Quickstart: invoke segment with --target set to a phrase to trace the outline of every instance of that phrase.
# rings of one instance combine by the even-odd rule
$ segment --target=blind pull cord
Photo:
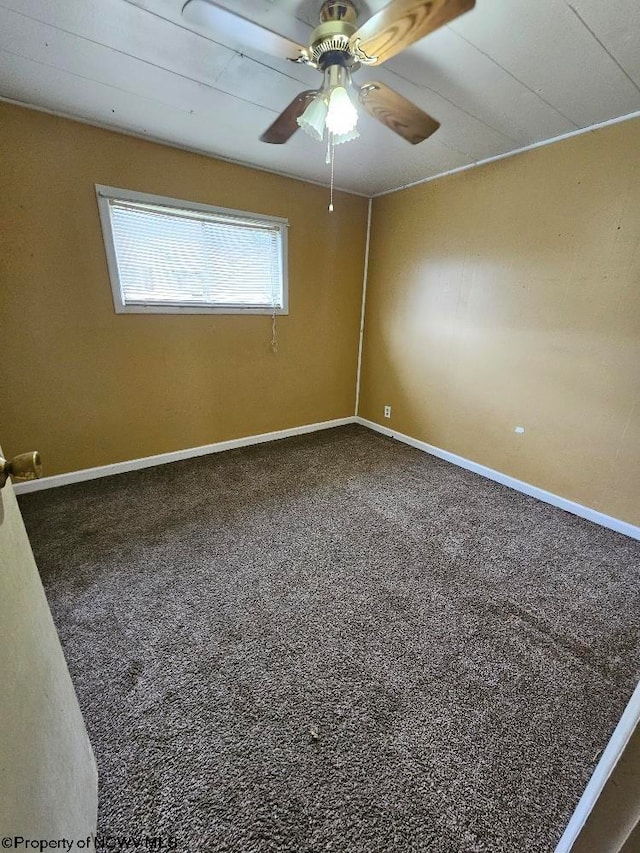
[[[271,320],[272,319],[271,329],[272,333],[271,338],[271,349],[273,353],[277,353],[278,351],[277,329],[276,324],[276,307],[274,303]]]

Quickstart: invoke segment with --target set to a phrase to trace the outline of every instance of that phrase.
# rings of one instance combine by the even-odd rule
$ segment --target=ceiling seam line
[[[206,81],[197,79],[157,64],[151,61],[127,52],[111,45],[29,15],[23,12],[14,10],[0,3],[0,8],[52,29],[112,51],[148,65],[153,68],[158,68],[186,80],[221,91]],[[302,81],[266,64],[254,59],[240,51],[211,39],[204,38],[209,42],[223,48],[232,55],[228,58],[220,72],[216,75],[215,80],[219,78],[234,58],[241,57],[269,69],[294,82],[304,85]],[[160,19],[171,25],[178,25],[168,19],[155,15]],[[184,31],[197,35],[201,35],[185,27],[181,27]],[[129,3],[129,0],[124,1],[128,3],[141,11],[145,11],[135,4]]]
[[[167,72],[181,78],[200,85],[207,86],[212,86],[206,81],[196,79],[153,62],[147,59],[135,55],[106,43],[75,32],[24,13],[10,9],[0,3],[0,7],[34,22],[79,39],[91,44],[110,50],[119,55],[125,56],[150,66]],[[230,48],[226,48],[233,54],[228,61],[234,58],[239,53]]]
[[[122,87],[74,72],[10,50],[4,47],[0,47],[0,51],[29,62],[49,68],[61,73],[124,93],[183,113],[187,115],[196,114],[194,110],[186,110],[174,105]],[[212,90],[266,111],[277,114],[278,110],[263,106],[237,95],[232,94],[209,84],[200,84],[194,80],[197,85],[204,85]],[[201,116],[205,113],[196,113]]]
[[[386,67],[385,71],[413,85],[422,90],[431,92],[446,101],[464,114],[482,124],[489,129],[502,136],[512,142],[519,143],[520,140],[505,133],[459,105],[449,98],[432,88],[415,82],[396,71]]]
[[[476,50],[524,88],[553,110],[575,128],[579,130],[579,125],[567,116],[558,108],[553,104],[545,99],[540,93],[536,91],[506,68],[477,45],[456,31],[453,27],[448,27],[456,36],[464,41]]]
[[[155,104],[170,108],[188,115],[189,111],[180,108],[160,100],[143,95],[139,95],[121,87],[110,83],[106,83],[59,67],[8,49],[5,47],[0,47],[0,52],[5,53],[23,60],[76,78],[107,87],[116,91],[134,95]]]
[[[224,49],[231,51],[238,56],[242,56],[256,63],[262,67],[267,68],[301,85],[305,85],[305,82],[282,71],[266,63],[245,54],[240,51],[206,36],[204,34],[185,26],[181,23],[174,21],[148,9],[141,7],[132,0],[124,0],[125,3],[142,12],[150,14],[160,20],[173,26],[177,26],[184,31],[200,38],[210,43],[215,44]]]
[[[640,87],[621,64],[618,61],[596,34],[589,26],[576,9],[568,1],[566,4],[583,26],[602,49],[634,87],[640,95]]]

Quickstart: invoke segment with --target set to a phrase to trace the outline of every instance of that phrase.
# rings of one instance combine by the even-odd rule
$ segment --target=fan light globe
[[[349,133],[354,130],[357,123],[358,117],[357,111],[350,99],[346,89],[342,86],[338,86],[331,90],[326,118],[326,125],[329,131],[337,136],[341,136]]]
[[[334,145],[342,144],[356,139],[360,137],[360,133],[358,132],[357,128],[353,128],[352,130],[344,134],[333,134],[332,141]]]
[[[324,129],[328,111],[327,103],[323,97],[317,97],[309,104],[302,115],[297,120],[298,125],[310,136],[317,141],[322,141],[324,133]]]

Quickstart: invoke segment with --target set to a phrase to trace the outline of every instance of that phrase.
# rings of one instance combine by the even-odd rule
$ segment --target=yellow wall
[[[640,120],[635,119],[374,200],[360,410],[362,416],[631,523],[640,524]],[[392,404],[392,420],[383,419],[383,405]],[[513,433],[516,425],[526,428],[523,436]]]
[[[367,200],[340,193],[334,214],[328,216],[326,189],[5,104],[0,104],[2,187],[0,194],[0,364],[3,386],[0,438],[9,454],[39,448],[49,475],[353,414],[353,407]],[[624,520],[640,524],[640,168],[640,120],[633,120],[374,200],[360,410],[362,416]],[[289,217],[290,314],[278,319],[279,353],[270,351],[270,317],[121,315],[114,313],[94,190],[96,183]],[[391,421],[382,418],[384,404],[394,407]]]
[[[39,449],[48,475],[249,435],[353,415],[367,207],[367,199],[338,193],[334,214],[327,214],[328,190],[6,104],[0,104],[1,191],[0,196],[0,357],[3,402],[0,417],[0,438],[8,454]],[[94,189],[96,183],[289,218],[289,315],[278,318],[279,352],[271,351],[271,318],[265,316],[189,315],[115,315]]]

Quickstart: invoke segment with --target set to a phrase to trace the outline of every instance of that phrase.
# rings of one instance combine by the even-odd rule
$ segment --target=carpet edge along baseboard
[[[80,470],[15,484],[15,491],[17,495],[62,486],[224,451],[333,428],[355,423],[494,481],[575,515],[640,541],[640,527],[565,498],[483,465],[358,416],[351,416],[342,418],[214,443],[206,445]]]
[[[356,422],[383,435],[387,436],[462,468],[473,472],[486,478],[602,526],[620,533],[636,540],[640,540],[640,527],[578,503],[456,454],[437,447],[358,416]]]
[[[355,418],[351,416],[264,433],[227,440],[190,448],[93,467],[14,484],[14,489],[17,495],[68,485],[188,459],[296,436],[355,423]]]

